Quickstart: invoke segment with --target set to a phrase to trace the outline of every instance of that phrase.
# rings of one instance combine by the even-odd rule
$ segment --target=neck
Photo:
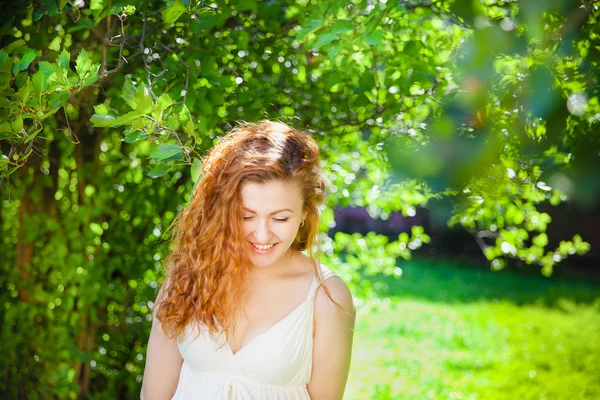
[[[283,257],[274,264],[270,266],[266,267],[262,267],[252,266],[249,273],[251,280],[258,281],[265,281],[277,278],[282,276],[285,272],[289,270],[292,264],[295,259],[295,255],[293,250],[289,250]]]

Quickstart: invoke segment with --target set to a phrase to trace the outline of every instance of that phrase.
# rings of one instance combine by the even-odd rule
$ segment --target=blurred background
[[[168,226],[189,199],[202,168],[202,155],[239,120],[279,119],[314,136],[322,150],[323,167],[330,182],[326,204],[321,209],[320,259],[344,279],[354,294],[358,315],[346,399],[600,399],[600,233],[600,137],[599,133],[600,1],[392,0],[205,1],[193,0],[56,0],[7,1],[0,11],[0,399],[133,399],[139,396],[154,303],[169,246]]]

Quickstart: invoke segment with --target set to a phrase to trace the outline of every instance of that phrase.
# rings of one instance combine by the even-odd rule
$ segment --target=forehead
[[[294,210],[301,210],[303,205],[303,200],[302,191],[300,186],[297,182],[276,180],[264,183],[247,182],[242,185],[241,190],[242,206],[261,213],[269,213],[273,211],[288,208]]]

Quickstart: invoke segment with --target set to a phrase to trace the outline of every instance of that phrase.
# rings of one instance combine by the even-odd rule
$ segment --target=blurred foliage
[[[321,147],[331,190],[323,215],[323,232],[334,225],[333,206],[364,206],[373,217],[386,219],[393,210],[411,216],[433,199],[450,199],[456,208],[448,220],[470,229],[495,269],[513,257],[540,266],[545,274],[569,254],[584,253],[590,247],[579,236],[563,241],[556,250],[547,249],[549,215],[536,209],[544,201],[556,205],[570,197],[587,203],[597,196],[598,138],[591,133],[598,120],[598,2],[486,2],[282,1],[114,1],[110,0],[10,2],[3,4],[0,45],[0,99],[1,269],[0,396],[4,398],[137,398],[154,298],[162,278],[167,236],[163,231],[189,198],[200,169],[200,157],[236,121],[278,117],[301,129],[312,130]],[[355,292],[365,297],[374,289],[363,277],[381,272],[397,277],[396,257],[406,258],[430,238],[417,226],[394,240],[376,234],[323,236],[323,259],[345,278]]]
[[[396,136],[387,141],[390,160],[400,177],[421,178],[433,189],[451,195],[454,211],[449,219],[450,223],[461,225],[471,232],[494,269],[500,269],[513,259],[540,266],[544,275],[551,275],[555,265],[570,255],[587,253],[589,246],[579,235],[561,241],[557,248],[550,248],[546,229],[551,220],[549,213],[539,211],[540,206],[548,204],[555,206],[568,199],[579,202],[583,208],[593,205],[599,195],[600,143],[593,130],[600,116],[598,97],[600,69],[600,47],[598,2],[564,1],[503,1],[436,3],[439,8],[455,16],[458,21],[453,27],[462,26],[460,45],[455,47],[447,62],[434,63],[440,70],[425,84],[414,82],[409,91],[413,98],[409,100],[410,106],[419,100],[425,102],[423,116],[400,116],[400,130]],[[422,56],[432,51],[430,39],[418,52]]]

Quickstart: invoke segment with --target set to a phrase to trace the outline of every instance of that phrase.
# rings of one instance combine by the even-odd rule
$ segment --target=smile
[[[269,250],[274,247],[275,244],[261,245],[253,243],[251,244],[256,248],[260,250]]]

